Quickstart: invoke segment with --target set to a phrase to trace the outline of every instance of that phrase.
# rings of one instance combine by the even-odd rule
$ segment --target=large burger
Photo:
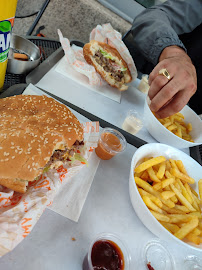
[[[0,100],[0,184],[13,190],[18,192],[25,193],[29,182],[38,179],[38,177],[50,168],[56,168],[67,162],[71,162],[79,148],[83,146],[83,129],[80,123],[77,119],[65,105],[59,103],[54,99],[44,96],[30,96],[20,95],[1,99]],[[78,159],[83,159],[76,154]]]

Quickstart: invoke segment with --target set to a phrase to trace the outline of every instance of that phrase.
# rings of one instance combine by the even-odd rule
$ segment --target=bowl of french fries
[[[161,239],[168,241],[174,241],[197,250],[202,250],[202,166],[189,156],[183,152],[177,149],[167,145],[158,143],[147,144],[139,148],[135,153],[132,159],[129,184],[129,189],[131,201],[134,209],[140,219],[143,223],[150,231]]]
[[[202,144],[202,121],[198,115],[188,106],[186,105],[180,112],[173,115],[169,117],[162,119],[158,119],[155,115],[150,109],[148,104],[150,103],[148,95],[145,101],[144,112],[145,125],[150,134],[158,141],[161,143],[164,143],[170,145],[179,149],[191,147]]]

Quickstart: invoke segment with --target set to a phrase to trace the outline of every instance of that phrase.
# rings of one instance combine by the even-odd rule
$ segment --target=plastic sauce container
[[[175,269],[175,263],[172,256],[169,251],[166,245],[166,242],[163,241],[159,239],[151,239],[153,240],[149,241],[143,249],[142,255],[145,263],[145,267],[149,269],[162,270],[171,270]],[[194,268],[188,268],[191,269],[196,269]]]
[[[96,237],[96,238],[91,244],[88,253],[84,259],[83,264],[83,270],[95,270],[99,269],[110,270],[129,270],[130,268],[130,256],[128,251],[126,247],[122,241],[116,235],[108,233],[104,233]]]
[[[142,121],[139,118],[139,117],[138,113],[134,110],[129,110],[127,114],[127,116],[124,121],[122,125],[122,129],[134,135],[143,127]]]
[[[110,159],[118,153],[122,152],[125,150],[126,146],[126,142],[125,138],[120,132],[115,130],[116,129],[108,128],[104,128],[101,134],[99,139],[97,149],[96,147],[95,151],[98,157],[104,160],[108,160]]]

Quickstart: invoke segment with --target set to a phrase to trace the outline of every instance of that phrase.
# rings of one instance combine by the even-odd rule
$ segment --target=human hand
[[[149,82],[150,88],[148,94],[151,101],[150,108],[155,113],[158,118],[164,118],[174,114],[178,112],[187,104],[189,100],[196,91],[197,87],[197,81],[196,70],[189,57],[184,50],[176,46],[169,46],[164,49],[159,58],[159,62],[150,74],[149,77]],[[168,80],[165,76],[159,75],[159,71],[164,68],[167,69],[172,79]]]

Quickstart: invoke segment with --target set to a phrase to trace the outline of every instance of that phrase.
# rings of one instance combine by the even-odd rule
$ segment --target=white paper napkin
[[[57,213],[74,221],[77,222],[80,216],[84,203],[86,199],[92,183],[99,164],[100,160],[95,153],[94,151],[89,161],[89,165],[88,167],[84,167],[77,175],[71,178],[69,182],[68,182],[63,186],[61,186],[61,188],[55,197],[53,203],[49,208],[50,209]]]
[[[98,93],[119,103],[121,102],[121,92],[117,89],[112,87],[107,84],[101,86],[95,85],[90,85],[89,82],[88,78],[84,75],[76,71],[70,66],[68,64],[65,59],[65,55],[59,62],[55,69],[55,71],[61,74],[66,77],[71,79],[93,91]],[[74,49],[76,47],[75,45]],[[80,46],[79,49],[81,49]]]
[[[99,164],[100,160],[93,152],[89,161],[89,167],[85,166],[78,174],[69,179],[70,180],[66,184],[61,186],[61,188],[58,192],[54,199],[53,204],[48,208],[59,214],[76,222],[77,222],[80,216],[81,212],[89,191]],[[35,87],[35,86],[31,84],[24,90],[23,94],[28,95],[41,95],[45,93]],[[71,108],[71,110],[77,117],[80,122],[89,122],[89,120],[81,115],[75,112]],[[93,137],[90,139],[93,140]]]

